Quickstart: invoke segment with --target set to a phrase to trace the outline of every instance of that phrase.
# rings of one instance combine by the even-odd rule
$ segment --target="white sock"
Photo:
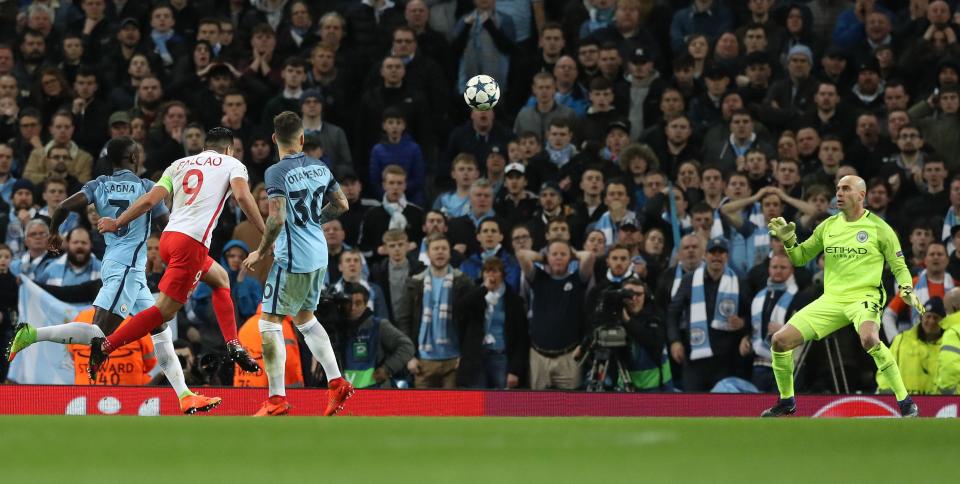
[[[186,385],[183,371],[173,345],[172,336],[172,331],[169,325],[166,329],[160,333],[151,336],[154,346],[154,352],[161,368],[169,383],[173,388],[179,398],[181,398],[192,393]]]
[[[319,323],[317,319],[314,317],[302,325],[297,325],[297,329],[303,334],[306,343],[312,354],[322,366],[327,377],[328,382],[341,377],[341,375],[329,337],[325,330]]]
[[[268,396],[285,396],[285,368],[286,354],[281,324],[259,319],[259,330],[261,334],[263,351],[264,367],[268,380],[269,391]]]
[[[89,345],[92,338],[105,336],[101,329],[97,326],[93,324],[74,322],[57,325],[37,328],[37,341],[48,341],[63,344],[78,344]]]

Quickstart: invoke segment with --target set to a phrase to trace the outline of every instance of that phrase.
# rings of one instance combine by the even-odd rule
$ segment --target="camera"
[[[209,378],[216,374],[219,370],[222,362],[226,357],[225,355],[213,353],[207,353],[200,357],[199,362],[199,368],[205,377]]]
[[[623,324],[623,314],[625,307],[625,300],[634,297],[635,293],[629,289],[617,288],[607,288],[601,294],[601,301],[595,312],[595,327],[593,337],[594,344],[603,348],[617,348],[626,347],[628,342],[626,329]]]
[[[351,297],[343,292],[332,290],[327,292],[323,292],[319,298],[316,313],[323,316],[323,322],[328,324],[337,325],[346,322],[351,303]]]

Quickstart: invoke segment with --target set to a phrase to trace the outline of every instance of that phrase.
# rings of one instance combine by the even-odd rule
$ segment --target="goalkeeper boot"
[[[234,341],[227,344],[228,358],[237,364],[244,371],[250,373],[255,373],[260,371],[260,367],[256,361],[251,357],[249,355],[247,351],[239,342]]]
[[[909,395],[903,400],[898,402],[900,413],[902,417],[906,418],[919,417],[919,411],[918,407]]]
[[[7,349],[6,356],[8,361],[12,361],[18,352],[37,342],[37,333],[36,328],[26,323],[20,323],[15,328],[16,332],[15,335]]]
[[[105,342],[105,338],[99,337],[95,337],[91,339],[90,346],[90,355],[88,361],[87,373],[91,381],[96,381],[97,374],[107,361],[110,356],[103,349],[103,345]]]
[[[208,397],[198,394],[191,393],[180,398],[179,402],[182,413],[189,415],[199,412],[207,412],[218,406],[222,400],[220,397]]]
[[[355,390],[351,383],[342,378],[338,378],[329,382],[328,389],[329,398],[327,407],[323,416],[333,416],[343,410],[345,401],[353,395]]]
[[[797,409],[796,402],[794,396],[786,399],[781,398],[774,406],[764,411],[761,415],[761,417],[779,417],[792,415],[796,413]]]
[[[260,409],[254,414],[254,417],[277,416],[288,415],[289,410],[293,408],[291,404],[286,400],[285,396],[274,395],[269,397],[262,405]]]

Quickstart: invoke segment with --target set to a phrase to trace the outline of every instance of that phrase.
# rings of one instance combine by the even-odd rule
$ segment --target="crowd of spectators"
[[[52,209],[91,179],[112,172],[103,150],[110,138],[132,136],[143,149],[142,177],[155,179],[172,160],[200,152],[208,128],[230,127],[262,214],[267,215],[264,170],[278,158],[271,137],[273,116],[287,110],[302,114],[306,152],[328,163],[350,201],[349,212],[324,226],[330,257],[325,285],[350,300],[319,318],[331,327],[344,367],[366,374],[365,386],[579,389],[590,366],[596,328],[609,323],[595,313],[611,289],[630,288],[623,315],[628,345],[614,352],[625,371],[605,376],[609,389],[708,391],[716,387],[773,391],[768,337],[823,290],[822,260],[792,268],[778,239],[767,236],[766,222],[779,215],[797,223],[801,241],[825,218],[837,212],[833,185],[843,175],[856,174],[867,181],[866,206],[897,230],[922,301],[944,296],[960,276],[960,114],[960,14],[956,0],[174,0],[161,2],[102,0],[0,2],[0,196],[0,299],[3,343],[9,339],[16,307],[16,278],[30,278],[65,301],[93,301],[104,247],[93,210],[72,214],[58,229],[67,244],[61,257],[46,253]],[[269,259],[251,274],[239,264],[260,236],[232,202],[221,217],[209,252],[227,267],[239,321],[255,328]],[[206,287],[199,286],[178,319],[180,358],[199,382],[251,385],[260,381],[216,364],[222,345]],[[851,391],[874,391],[874,369],[851,328],[836,335]],[[470,112],[459,99],[466,80],[480,73],[497,78],[503,94],[495,110]],[[883,329],[887,342],[917,324],[888,277]],[[802,391],[832,390],[823,345],[813,345],[797,386]],[[319,367],[304,350],[289,373],[289,384],[321,385]],[[149,240],[147,273],[154,285],[163,271],[155,236]],[[240,332],[247,347],[260,347],[256,331]]]

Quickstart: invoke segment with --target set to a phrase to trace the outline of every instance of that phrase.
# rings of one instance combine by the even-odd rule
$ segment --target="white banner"
[[[66,346],[57,343],[43,342],[31,346],[20,352],[9,366],[8,379],[21,384],[57,384],[74,385],[74,368],[73,359]],[[19,289],[19,313],[20,321],[27,322],[37,327],[51,326],[71,322],[79,312],[91,306],[89,305],[69,304],[60,301],[23,276]]]

